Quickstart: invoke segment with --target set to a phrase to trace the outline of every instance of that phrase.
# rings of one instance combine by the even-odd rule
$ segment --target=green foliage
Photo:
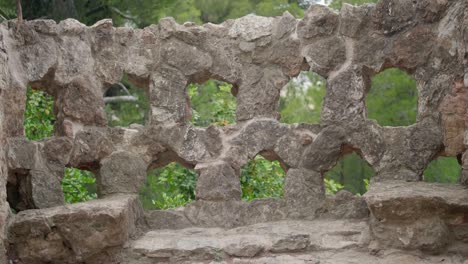
[[[325,180],[332,180],[336,182],[346,190],[351,192],[355,194],[364,194],[367,190],[368,186],[368,182],[371,177],[375,175],[374,170],[363,160],[355,153],[347,155],[340,159],[336,165],[329,171],[325,175]]]
[[[188,92],[192,105],[192,124],[196,126],[206,127],[212,124],[220,126],[224,126],[235,123],[236,99],[231,93],[232,85],[226,83],[210,80],[202,85],[190,84],[188,88]]]
[[[353,5],[361,5],[371,3],[376,3],[379,1],[377,0],[330,0],[332,1],[327,1],[325,2],[329,2],[329,7],[334,8],[332,9],[340,10],[343,4],[345,3]]]
[[[457,183],[459,176],[461,172],[461,167],[458,162],[456,158],[452,157],[440,157],[435,160],[431,161],[428,166],[424,172],[424,181],[428,182],[451,183]]]
[[[64,192],[65,200],[68,203],[74,203],[88,201],[97,198],[96,190],[95,177],[91,172],[87,171],[83,171],[78,169],[72,168],[65,168],[65,175],[61,183],[63,192]]]
[[[325,178],[324,181],[325,188],[326,194],[332,195],[337,193],[339,191],[344,188],[344,186],[338,183],[334,180],[333,179],[329,179]]]
[[[148,174],[145,185],[140,192],[140,199],[144,208],[147,209],[164,209],[177,207],[185,204],[195,199],[195,190],[197,178],[197,173],[192,170],[190,170],[177,163],[173,162],[162,168],[154,170]]]
[[[323,97],[325,96],[326,87],[326,80],[316,73],[308,72],[303,72],[297,77],[289,82],[287,86],[282,89],[286,89],[286,93],[280,98],[280,107],[281,121],[285,123],[319,123],[322,106]]]
[[[187,199],[183,194],[177,193],[179,194],[173,194],[169,195],[165,192],[164,192],[160,194],[162,195],[161,196],[160,200],[152,200],[152,206],[150,207],[145,207],[143,208],[152,209],[160,209],[164,210],[166,209],[175,208],[186,205],[187,204],[191,202],[193,200]]]
[[[24,123],[25,135],[28,139],[33,140],[37,140],[49,137],[53,135],[53,122],[55,119],[53,112],[53,98],[42,91],[38,91],[28,88],[27,92],[27,96],[26,109],[24,117]]]
[[[16,18],[16,12],[15,5],[15,1],[12,1],[0,0],[0,21],[1,23],[4,19],[5,20]]]
[[[283,188],[285,173],[278,161],[271,162],[258,155],[256,158],[250,161],[241,169],[241,175],[242,199],[248,201],[259,198],[276,197],[283,197]]]
[[[401,70],[393,68],[382,72],[372,78],[372,86],[366,98],[366,102],[369,118],[376,119],[381,126],[407,126],[416,122],[417,106],[417,95],[416,82],[407,74]]]
[[[297,17],[302,17],[304,12],[298,0],[241,0],[237,1],[227,0],[163,0],[157,1],[145,0],[135,1],[113,0],[99,0],[95,1],[83,0],[75,0],[75,7],[78,19],[85,24],[90,25],[103,18],[112,18],[115,25],[120,26],[124,25],[142,28],[151,24],[156,24],[162,18],[170,16],[175,18],[177,22],[182,23],[189,21],[200,24],[209,22],[216,23],[221,23],[228,19],[237,18],[249,14],[255,14],[265,16],[271,16],[280,15],[284,12],[287,11]]]

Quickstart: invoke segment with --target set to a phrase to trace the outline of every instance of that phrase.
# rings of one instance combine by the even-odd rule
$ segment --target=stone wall
[[[70,18],[56,24],[49,20],[26,21],[17,32],[15,21],[4,22],[0,27],[0,182],[5,187],[8,179],[9,206],[22,212],[9,216],[5,189],[0,189],[0,242],[1,254],[9,243],[9,257],[28,263],[101,263],[109,260],[127,241],[147,229],[180,228],[191,226],[231,227],[290,218],[366,218],[371,210],[371,225],[375,239],[395,247],[433,249],[438,242],[398,244],[402,236],[391,237],[392,231],[403,226],[409,230],[423,231],[411,227],[418,217],[394,218],[378,208],[380,192],[386,193],[388,186],[400,186],[393,181],[421,181],[422,173],[430,161],[439,156],[463,156],[462,183],[468,183],[468,155],[464,155],[466,149],[468,66],[468,2],[443,0],[382,0],[376,5],[353,6],[345,5],[339,13],[321,5],[312,5],[300,21],[287,13],[277,17],[262,17],[250,15],[218,25],[208,24],[199,26],[189,22],[179,25],[170,17],[144,29],[115,28],[109,19],[88,27]],[[418,82],[418,112],[416,124],[406,127],[382,127],[366,116],[365,98],[373,75],[393,66],[406,71]],[[198,171],[197,202],[176,210],[143,212],[135,199],[148,171],[175,161]],[[320,124],[282,124],[277,111],[281,87],[302,71],[314,71],[328,80]],[[189,83],[201,83],[211,78],[233,84],[232,94],[237,98],[236,126],[197,128],[188,123],[192,112],[186,88]],[[149,120],[145,126],[107,128],[103,96],[106,90],[125,75],[145,90],[150,102]],[[357,152],[377,173],[367,199],[346,195],[325,197],[322,177],[349,149]],[[264,199],[248,203],[241,200],[240,168],[258,154],[277,160],[287,171],[283,199]],[[27,84],[54,96],[55,136],[39,141],[27,141],[23,135],[23,120]],[[99,200],[81,204],[65,206],[60,184],[65,166],[89,170],[96,174]],[[465,225],[468,208],[451,197],[435,205],[450,209],[440,211],[438,216],[425,218],[448,242],[454,225],[447,226],[445,219],[460,219]],[[412,210],[411,196],[403,209],[390,202],[387,208]],[[387,226],[380,221],[386,217],[394,222]],[[413,190],[424,189],[428,186],[415,184]],[[417,209],[427,213],[432,209],[422,206]],[[390,197],[398,203],[400,195]]]

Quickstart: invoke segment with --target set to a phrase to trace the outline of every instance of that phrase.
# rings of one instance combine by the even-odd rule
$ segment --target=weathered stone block
[[[453,230],[466,222],[466,216],[468,212],[468,193],[462,186],[419,182],[388,181],[371,184],[370,190],[364,196],[371,212],[371,220],[370,225],[373,236],[383,246],[410,249],[419,249],[437,252],[441,252],[451,239]]]
[[[321,206],[321,202],[325,197],[325,190],[321,173],[306,169],[289,169],[286,175],[284,189],[284,195],[290,217],[295,217],[314,216],[317,209]]]
[[[207,164],[202,167],[198,167],[196,168],[199,173],[199,178],[198,178],[196,191],[197,199],[212,201],[216,201],[241,200],[241,191],[239,173],[234,170],[228,163],[220,162],[221,163]]]
[[[138,193],[146,178],[148,165],[137,155],[123,151],[118,151],[101,161],[101,166],[97,180],[98,193],[103,196],[118,193],[130,193],[134,194]]]
[[[141,208],[135,196],[122,195],[109,197],[104,199],[64,206],[38,210],[29,210],[21,212],[12,218],[9,230],[9,241],[12,252],[16,253],[17,258],[24,263],[78,263],[108,248],[123,246],[129,237],[136,232],[138,224],[142,216]]]

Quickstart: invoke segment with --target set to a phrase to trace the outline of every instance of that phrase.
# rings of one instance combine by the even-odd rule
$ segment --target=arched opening
[[[456,157],[439,157],[436,159],[431,161],[428,165],[423,174],[423,179],[425,182],[448,183],[454,184],[458,182],[461,171],[461,166],[458,161]]]
[[[375,175],[375,172],[370,165],[357,154],[353,152],[353,153],[343,156],[332,169],[325,173],[324,178],[325,189],[327,194],[334,194],[341,190],[346,190],[354,194],[363,195],[368,189],[369,180]]]
[[[418,92],[416,86],[416,81],[409,75],[400,69],[390,68],[374,76],[371,82],[371,88],[367,95],[366,100],[367,113],[369,118],[374,119],[382,126],[407,126],[416,123],[417,112]]]
[[[187,92],[190,99],[192,110],[192,114],[190,122],[195,126],[203,127],[207,127],[212,124],[220,126],[224,126],[232,124],[235,124],[236,118],[236,99],[232,93],[232,85],[227,83],[215,80],[210,80],[202,84],[190,84],[187,88]]]
[[[27,94],[26,109],[24,113],[24,133],[27,139],[32,140],[38,140],[53,136],[55,118],[53,110],[54,101],[53,97],[42,91],[33,89],[29,85],[27,89]]]
[[[248,201],[261,198],[279,198],[283,197],[283,189],[285,177],[285,172],[278,161],[274,160],[272,161],[268,160],[260,155],[257,155],[254,159],[250,160],[247,164],[242,167],[240,176],[242,192],[242,199]]]
[[[149,171],[147,177],[145,184],[142,188],[139,195],[143,208],[149,210],[174,208],[186,205],[195,199],[195,192],[198,175],[194,170],[187,168],[176,162],[172,162],[165,166]]]
[[[109,126],[112,127],[118,126],[127,127],[133,124],[139,124],[144,125],[148,119],[149,107],[149,103],[148,96],[143,88],[138,87],[130,82],[128,76],[124,75],[121,80],[121,81],[114,84],[109,87],[104,94],[105,110]]]
[[[311,72],[302,72],[296,77],[291,79],[289,83],[281,90],[279,110],[281,117],[281,121],[284,123],[319,123],[323,100],[326,90],[326,80],[318,74]]]
[[[69,204],[80,202],[85,202],[90,200],[97,199],[97,195],[96,178],[92,172],[78,169],[74,168],[65,168],[64,177],[61,182],[61,186],[64,194],[65,202]]]

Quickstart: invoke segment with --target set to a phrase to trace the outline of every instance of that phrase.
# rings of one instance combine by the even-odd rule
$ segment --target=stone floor
[[[346,264],[350,263],[369,264],[380,263],[384,264],[399,263],[403,264],[420,263],[468,264],[468,260],[456,254],[450,254],[433,256],[414,251],[387,250],[383,251],[372,250],[372,243],[369,237],[367,221],[334,220],[294,221],[284,221],[263,223],[231,229],[209,228],[190,228],[178,230],[159,230],[151,231],[128,244],[125,255],[126,259],[125,263],[134,264],[167,263],[221,263],[258,264],[262,263],[269,264],[281,263]]]

